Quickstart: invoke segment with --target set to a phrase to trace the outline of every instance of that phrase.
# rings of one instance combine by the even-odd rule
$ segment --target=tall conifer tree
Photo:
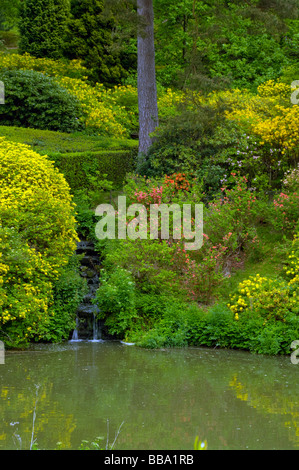
[[[121,81],[123,77],[127,75],[126,66],[130,67],[130,58],[126,55],[124,50],[120,51],[112,50],[113,42],[113,33],[115,29],[115,21],[112,15],[104,15],[104,0],[71,0],[71,15],[68,26],[68,33],[65,48],[65,53],[68,58],[73,59],[82,59],[89,72],[89,78],[95,81],[103,83],[107,86],[118,85]]]
[[[57,59],[62,57],[63,53],[67,24],[70,12],[70,5],[69,0],[24,0],[21,5],[20,16],[20,23],[19,27],[21,36],[19,48],[22,53],[27,52],[36,57],[47,57]]]

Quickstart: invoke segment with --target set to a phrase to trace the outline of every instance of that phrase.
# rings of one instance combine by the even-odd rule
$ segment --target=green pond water
[[[114,450],[192,450],[195,436],[208,440],[208,449],[299,449],[299,414],[298,383],[299,365],[292,364],[289,357],[270,357],[253,355],[245,352],[194,348],[162,350],[144,350],[115,341],[101,342],[81,342],[58,345],[39,345],[26,352],[5,352],[5,364],[0,364],[0,449],[29,449],[33,437],[40,449],[55,449],[60,441],[63,449],[78,449],[82,440],[91,441],[101,436],[104,449],[108,441],[111,445],[120,426],[120,431],[114,446]]]

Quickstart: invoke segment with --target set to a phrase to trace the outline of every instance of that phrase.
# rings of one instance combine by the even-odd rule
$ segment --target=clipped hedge
[[[89,136],[82,133],[77,133],[71,134],[53,131],[28,128],[5,126],[0,126],[0,136],[6,137],[10,141],[17,143],[29,145],[35,151],[49,158],[64,175],[70,186],[73,192],[78,189],[90,188],[89,176],[97,176],[98,172],[108,175],[107,179],[113,182],[116,189],[122,185],[126,172],[131,172],[135,167],[135,160],[138,150],[138,141],[127,139],[112,139],[108,137],[100,136]]]
[[[49,153],[48,157],[52,160],[54,164],[65,177],[71,188],[72,192],[85,188],[89,188],[90,184],[89,176],[96,176],[99,172],[107,175],[107,179],[113,182],[115,188],[119,188],[122,186],[126,173],[133,171],[135,167],[136,150],[127,151],[115,150],[117,151],[102,150],[104,151],[72,153]]]
[[[68,133],[30,128],[26,128],[0,125],[0,136],[6,137],[8,141],[29,145],[34,150],[39,153],[45,155],[56,152],[65,153],[88,152],[102,151],[106,149],[113,150],[122,150],[137,149],[138,145],[138,141],[129,139],[120,139],[96,135],[87,135],[83,133]]]

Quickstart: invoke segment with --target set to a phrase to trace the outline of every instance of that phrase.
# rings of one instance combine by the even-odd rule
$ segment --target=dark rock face
[[[98,312],[98,307],[92,302],[99,286],[99,276],[101,267],[99,254],[95,250],[94,244],[89,241],[80,241],[77,245],[76,253],[79,255],[84,255],[81,261],[80,272],[81,270],[81,276],[87,280],[88,292],[85,296],[77,311],[77,327],[73,334],[73,340],[98,340],[102,339],[102,322],[95,317]]]

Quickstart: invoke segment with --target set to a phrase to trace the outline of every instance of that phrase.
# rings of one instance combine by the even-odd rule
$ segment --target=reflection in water
[[[5,364],[0,366],[0,449],[29,449],[35,438],[40,449],[55,449],[60,441],[61,448],[78,449],[82,440],[102,439],[104,449],[107,438],[107,422],[109,422],[109,438],[111,443],[122,422],[121,431],[114,446],[115,449],[134,449],[157,450],[161,449],[192,450],[195,437],[207,440],[209,449],[293,449],[299,448],[299,410],[296,392],[298,370],[287,357],[278,358],[252,355],[244,352],[193,348],[149,351],[114,342],[107,341],[102,343],[84,342],[55,345],[39,345],[27,352],[7,352]]]

